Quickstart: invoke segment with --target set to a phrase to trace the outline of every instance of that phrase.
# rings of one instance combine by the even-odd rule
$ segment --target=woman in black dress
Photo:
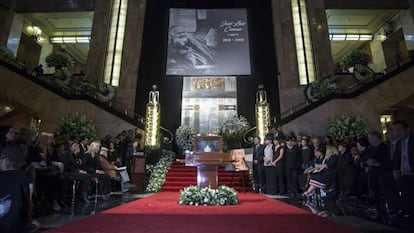
[[[274,147],[274,151],[272,161],[273,168],[274,166],[276,170],[276,190],[275,190],[277,194],[282,195],[286,193],[285,187],[284,166],[284,157],[285,149],[281,144],[280,138],[275,137],[273,141]]]
[[[100,141],[95,140],[97,141],[92,142],[86,152],[82,162],[82,170],[86,171],[89,174],[93,177],[96,177],[98,180],[98,195],[103,195],[104,200],[105,200],[109,199],[110,189],[110,178],[102,169],[99,160]]]

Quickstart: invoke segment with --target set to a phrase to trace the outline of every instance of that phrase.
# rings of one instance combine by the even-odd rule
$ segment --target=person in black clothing
[[[142,151],[139,146],[139,140],[137,139],[133,139],[131,145],[127,148],[123,164],[127,167],[128,174],[131,178],[132,176],[132,164],[133,164],[132,160],[134,155],[137,155],[142,152]]]
[[[282,195],[286,193],[285,186],[284,165],[284,161],[285,151],[284,147],[282,147],[280,138],[275,137],[273,141],[274,149],[273,148],[274,151],[272,161],[272,166],[275,167],[276,171],[276,192],[277,194]]]
[[[367,163],[366,163],[369,158],[370,152],[369,143],[367,139],[368,138],[362,137],[357,140],[357,147],[359,152],[359,156],[357,160],[353,161],[358,164],[354,164],[357,168],[357,180],[356,184],[357,194],[361,196],[367,194],[368,190],[368,167]]]
[[[354,190],[355,183],[356,173],[354,165],[354,161],[352,156],[349,150],[349,146],[346,142],[342,142],[338,144],[338,150],[339,154],[337,164],[337,186],[339,190],[341,196],[349,196]]]
[[[27,152],[27,148],[23,145],[19,145],[17,146],[8,146],[3,149],[0,154],[0,210],[0,232],[17,233],[25,232],[31,223],[31,207],[30,186],[33,181],[23,170],[19,169],[24,162],[24,157]],[[31,226],[29,230],[34,230]]]
[[[15,130],[10,126],[3,125],[1,126],[0,127],[0,152],[8,145],[9,145],[14,141],[15,137]]]
[[[387,162],[388,146],[382,141],[382,137],[381,133],[377,131],[373,131],[368,135],[368,139],[372,149],[368,159],[366,163],[368,168],[368,174],[367,172],[368,180],[368,191],[369,189],[368,198],[371,200],[376,200],[379,192],[378,187],[378,180],[381,175],[385,174],[386,170]]]
[[[86,151],[88,150],[89,144],[89,139],[90,138],[84,137],[83,138],[82,137],[79,145],[80,149],[80,151],[79,155],[81,156],[85,155]]]
[[[95,141],[90,144],[90,145],[82,161],[82,170],[86,171],[89,174],[93,177],[96,177],[98,180],[98,193],[99,195],[103,195],[104,200],[108,200],[109,199],[110,189],[110,178],[102,169],[99,160],[100,141]]]
[[[291,196],[296,196],[298,193],[298,174],[300,163],[299,152],[299,148],[294,144],[295,138],[289,138],[286,143],[284,158],[284,168],[287,186],[288,188],[288,194]]]
[[[253,168],[254,190],[257,192],[263,192],[265,185],[264,163],[264,146],[260,144],[261,139],[257,135],[254,139],[253,156]]]
[[[379,181],[381,190],[391,210],[395,211],[401,215],[406,215],[414,216],[414,139],[414,135],[410,133],[410,130],[406,122],[400,121],[396,121],[393,125],[394,130],[399,140],[394,151],[393,170],[393,174],[385,175]]]
[[[64,167],[63,174],[65,178],[64,189],[64,193],[65,195],[68,186],[69,178],[72,177],[78,182],[79,182],[81,194],[82,201],[85,203],[89,203],[88,196],[88,192],[90,191],[91,177],[86,171],[80,170],[77,166],[75,158],[77,157],[80,151],[78,143],[74,142],[69,146],[69,151],[62,151],[59,155],[54,157],[53,160],[54,161],[62,163]]]

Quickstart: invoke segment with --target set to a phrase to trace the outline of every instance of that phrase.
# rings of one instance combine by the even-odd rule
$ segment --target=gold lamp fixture
[[[149,149],[159,149],[160,147],[160,111],[159,96],[159,92],[156,85],[152,85],[152,91],[149,92],[149,101],[146,106],[145,130],[145,146]]]
[[[263,85],[259,85],[258,90],[256,93],[256,103],[255,107],[256,125],[256,130],[257,134],[261,139],[261,143],[263,143],[265,137],[270,125],[270,116],[269,105],[267,101],[267,94],[265,90]]]
[[[37,26],[29,25],[31,26],[27,26],[26,29],[27,34],[36,41],[38,41],[40,37],[41,33],[42,35],[42,30]]]

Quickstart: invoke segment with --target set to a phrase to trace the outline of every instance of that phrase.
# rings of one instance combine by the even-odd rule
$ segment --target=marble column
[[[288,111],[295,106],[305,101],[305,97],[303,93],[303,88],[299,84],[299,77],[295,42],[293,22],[292,13],[291,0],[272,0],[272,7],[274,34],[274,39],[276,50],[278,70],[280,74],[278,77],[279,87],[280,109],[282,113]]]
[[[140,62],[140,58],[143,35],[144,22],[146,5],[146,0],[128,0],[128,6],[124,42],[124,47],[122,56],[122,60],[120,84],[117,93],[116,101],[121,104],[126,108],[128,115],[132,116],[135,109],[135,100],[137,83],[137,79]]]
[[[325,5],[324,0],[308,0],[307,4],[310,27],[311,36],[313,48],[315,68],[316,68],[316,75],[317,79],[325,77],[334,73],[334,67],[331,49],[331,44],[329,38],[329,32],[326,13]]]
[[[16,0],[12,0],[8,6],[8,9],[6,9],[2,7],[0,7],[0,22],[3,22],[0,24],[2,24],[0,28],[0,45],[7,45],[7,40],[8,42],[9,35],[11,28],[15,11]]]
[[[112,0],[107,1],[95,1],[94,13],[92,26],[91,39],[89,46],[88,58],[87,60],[86,73],[91,81],[98,82],[102,82],[103,78],[103,74],[106,55],[107,45],[108,32],[110,24],[110,20],[112,4]]]

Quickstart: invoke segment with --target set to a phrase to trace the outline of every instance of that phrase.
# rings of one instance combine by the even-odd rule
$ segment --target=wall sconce
[[[145,147],[151,149],[159,149],[160,147],[160,112],[159,95],[159,91],[157,91],[157,86],[153,84],[152,88],[153,90],[149,92],[149,101],[147,104],[146,108],[145,127]]]
[[[26,29],[27,34],[36,41],[38,41],[40,36],[42,32],[42,31],[39,27],[35,26],[28,26]]]
[[[267,94],[265,90],[263,85],[259,85],[258,90],[256,93],[256,103],[255,107],[256,123],[256,128],[257,136],[259,136],[261,140],[261,143],[263,143],[265,137],[270,125],[270,116],[269,105],[267,101]]]

